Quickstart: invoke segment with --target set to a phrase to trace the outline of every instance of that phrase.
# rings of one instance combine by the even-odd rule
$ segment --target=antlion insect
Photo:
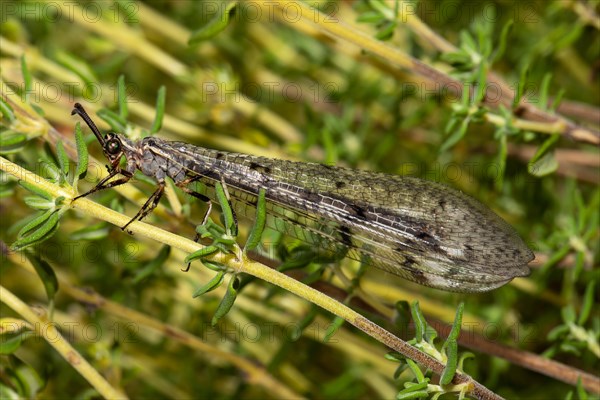
[[[415,178],[309,163],[280,160],[208,149],[181,142],[166,141],[155,137],[148,137],[134,142],[122,135],[108,132],[104,138],[81,104],[75,103],[72,113],[81,116],[98,139],[109,162],[109,174],[87,193],[77,196],[74,200],[98,191],[126,183],[138,170],[157,181],[158,187],[138,212],[122,229],[152,212],[163,194],[166,176],[185,192],[208,203],[210,212],[210,198],[187,188],[190,183],[200,181],[211,187],[220,182],[228,187],[236,211],[251,217],[260,188],[264,189],[268,214],[267,225],[305,241],[334,249],[342,246],[350,250],[347,256],[368,261],[370,265],[420,284],[444,290],[467,292],[485,292],[506,284],[515,277],[529,275],[528,264],[535,256],[506,222],[478,201],[445,185]],[[125,168],[118,166],[123,155],[127,159]],[[122,177],[109,181],[119,173]]]

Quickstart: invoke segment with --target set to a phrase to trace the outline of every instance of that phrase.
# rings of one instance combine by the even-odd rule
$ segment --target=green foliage
[[[559,138],[559,135],[553,135],[544,142],[538,149],[528,165],[528,172],[535,176],[544,176],[552,173],[556,171],[558,167],[558,163],[553,150]]]
[[[211,325],[215,326],[219,320],[225,316],[231,309],[237,297],[240,283],[240,277],[234,274],[230,279],[224,296],[219,304],[211,321]]]
[[[589,352],[600,359],[600,347],[598,344],[598,338],[600,338],[600,328],[596,321],[591,328],[586,329],[586,323],[589,317],[594,301],[596,281],[591,281],[587,286],[582,302],[581,310],[578,316],[573,305],[568,305],[562,308],[561,313],[563,324],[557,326],[550,331],[547,336],[548,340],[553,344],[544,354],[548,357],[554,357],[561,352],[570,353],[580,357],[583,352]]]
[[[3,398],[33,398],[41,392],[45,385],[44,379],[40,375],[36,369],[32,366],[11,355],[9,360],[11,367],[7,375],[8,385],[0,385],[0,392]]]
[[[98,373],[133,398],[184,397],[291,398],[289,392],[311,398],[418,398],[462,398],[473,393],[449,383],[457,372],[466,372],[505,398],[551,397],[594,398],[587,380],[569,380],[568,374],[543,375],[549,357],[573,374],[598,370],[600,318],[597,302],[600,208],[598,146],[593,141],[600,92],[594,72],[600,55],[600,37],[594,23],[599,11],[589,2],[462,2],[361,0],[352,2],[304,2],[319,7],[322,14],[296,15],[293,3],[283,15],[276,4],[255,19],[250,2],[100,2],[72,6],[74,21],[61,3],[3,2],[0,115],[0,156],[44,178],[37,182],[14,176],[7,166],[0,175],[0,250],[2,254],[2,286],[57,325]],[[103,133],[111,130],[136,139],[150,135],[216,149],[410,175],[449,184],[484,202],[515,228],[537,254],[531,276],[483,295],[460,295],[416,287],[380,271],[360,269],[360,264],[270,229],[263,193],[242,206],[252,220],[231,208],[225,190],[217,184],[219,216],[195,228],[207,206],[179,193],[168,193],[148,222],[189,240],[197,232],[204,249],[188,254],[138,235],[130,235],[88,213],[70,208],[70,194],[85,193],[104,174],[106,161],[86,125],[68,114],[75,100],[87,106]],[[1,398],[69,397],[92,398],[99,394],[24,321],[16,331],[5,328],[23,315],[7,306],[3,296],[0,341]],[[414,337],[412,344],[447,367],[441,377],[403,355],[380,356],[390,350],[351,327],[352,321],[322,311],[279,288],[241,273],[230,266],[252,257],[343,302],[399,337]],[[94,194],[89,200],[131,217],[153,190],[153,181],[138,173],[127,186]],[[513,94],[493,104],[492,75],[504,80]],[[391,50],[383,56],[364,44],[371,37]],[[104,298],[75,297],[78,286]],[[333,26],[346,30],[347,40],[326,31]],[[522,363],[502,358],[505,345]],[[399,299],[421,303],[390,308]],[[45,183],[58,184],[63,193],[51,193]],[[538,120],[527,114],[526,103],[536,108]],[[465,87],[452,87],[447,79],[458,79]],[[392,50],[411,58],[392,59]],[[216,190],[199,184],[198,193]],[[491,343],[496,353],[477,343]],[[97,9],[102,18],[90,18]]]
[[[267,216],[266,207],[266,193],[264,189],[260,189],[258,195],[256,209],[257,209],[256,214],[254,225],[249,235],[246,243],[244,247],[244,252],[254,250],[260,243],[265,227],[266,220]]]
[[[218,200],[222,210],[222,217],[224,221],[225,229],[227,236],[237,236],[237,222],[230,201],[229,196],[226,191],[227,190],[224,184],[217,183],[215,186],[216,196]]]
[[[213,17],[202,27],[193,32],[188,41],[188,44],[192,46],[197,45],[201,42],[215,36],[225,29],[229,24],[230,17],[238,3],[238,0],[232,0],[223,3]]]
[[[223,281],[225,275],[225,271],[219,271],[211,280],[201,287],[194,292],[192,297],[197,297],[214,290],[215,289],[219,286],[220,286]]]
[[[387,2],[383,0],[369,0],[367,1],[359,2],[356,7],[358,14],[356,21],[362,23],[374,25],[377,30],[375,37],[380,40],[385,41],[391,40],[398,26],[399,9],[400,3],[398,0],[391,2]]]
[[[160,131],[161,127],[162,127],[165,110],[166,96],[166,90],[165,86],[161,86],[158,91],[156,103],[156,114],[152,126],[150,130],[150,134],[154,134]]]
[[[27,140],[27,136],[25,134],[9,131],[11,130],[5,130],[0,133],[0,154],[5,155],[17,153],[21,151],[26,144]]]
[[[439,385],[432,384],[429,371],[425,375],[414,361],[403,356],[398,353],[388,353],[385,358],[400,363],[393,377],[398,378],[404,370],[409,370],[414,377],[414,381],[404,383],[404,389],[399,392],[395,399],[407,399],[426,398],[430,396],[435,399],[447,393],[458,393],[461,398],[470,390],[467,384],[453,385],[451,383],[457,371],[462,372],[464,359],[473,355],[468,353],[458,357],[458,340],[460,332],[464,308],[464,302],[458,306],[453,325],[447,338],[439,350],[435,344],[438,334],[435,329],[427,324],[425,317],[420,309],[418,301],[414,301],[411,305],[411,311],[415,332],[415,338],[409,342],[416,347],[423,350],[427,354],[437,359],[445,365],[444,371],[440,377]]]
[[[14,111],[13,111],[11,106],[2,98],[0,98],[0,112],[2,113],[3,117],[8,119],[10,121],[8,122],[13,122],[15,119]]]
[[[171,249],[169,246],[163,246],[159,252],[156,258],[151,261],[142,269],[136,271],[135,275],[133,279],[133,283],[137,283],[141,282],[149,276],[155,273],[156,270],[162,266],[166,262],[169,257]]]

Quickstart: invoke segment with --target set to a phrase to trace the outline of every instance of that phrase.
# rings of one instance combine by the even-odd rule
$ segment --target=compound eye
[[[116,139],[110,139],[106,144],[106,149],[108,153],[112,155],[116,155],[120,153],[121,151],[121,146],[120,142]]]

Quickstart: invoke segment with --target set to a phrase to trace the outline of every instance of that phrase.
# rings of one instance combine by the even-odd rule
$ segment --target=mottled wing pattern
[[[350,249],[349,256],[357,259],[366,254],[373,266],[421,284],[447,290],[466,292],[479,292],[493,289],[506,283],[517,276],[529,274],[527,263],[533,259],[533,254],[507,223],[478,201],[446,185],[414,178],[308,163],[295,162],[212,150],[178,142],[167,142],[154,138],[152,150],[157,156],[170,158],[169,162],[184,167],[188,176],[199,175],[208,183],[223,179],[230,189],[230,193],[236,201],[236,211],[251,218],[258,190],[263,187],[266,191],[269,226],[308,242],[333,249],[342,244]],[[283,224],[282,221],[301,226],[303,230]]]

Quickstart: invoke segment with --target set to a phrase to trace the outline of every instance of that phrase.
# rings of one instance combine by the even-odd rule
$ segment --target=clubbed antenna
[[[80,103],[75,103],[74,108],[71,113],[71,115],[77,114],[84,120],[95,135],[102,146],[104,147],[105,141],[102,135],[97,127]]]

